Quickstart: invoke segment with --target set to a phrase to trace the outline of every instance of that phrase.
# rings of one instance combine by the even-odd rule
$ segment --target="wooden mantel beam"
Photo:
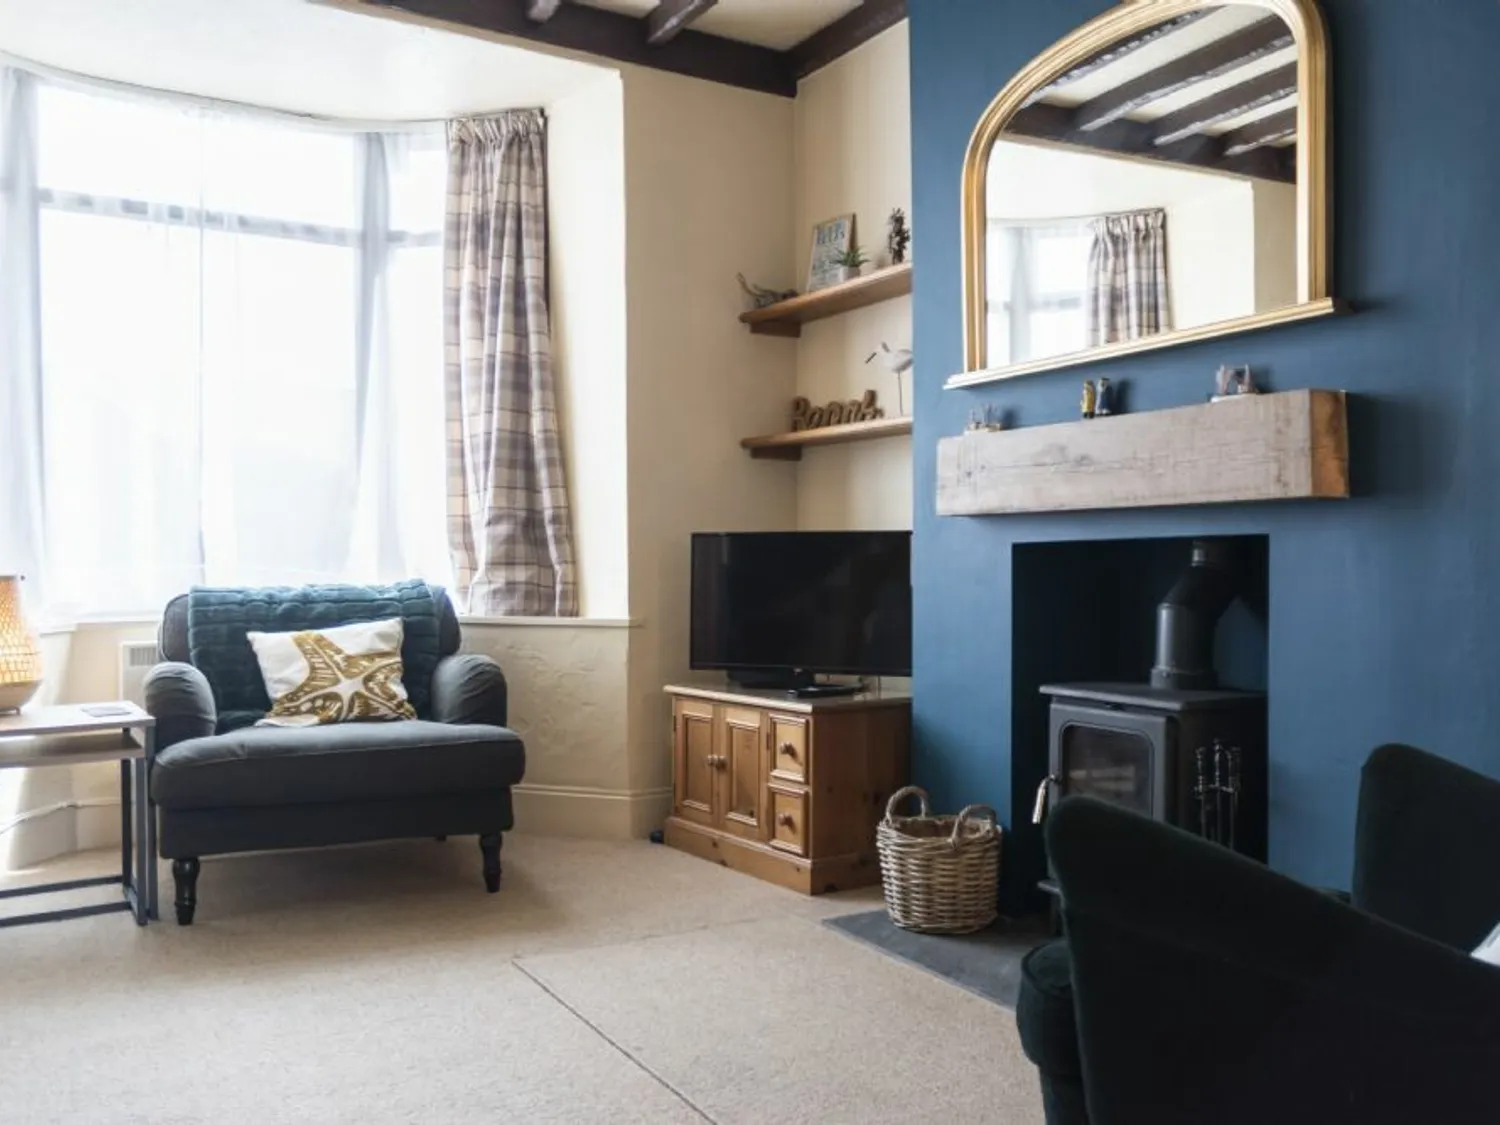
[[[670,41],[716,4],[718,0],[661,0],[647,16],[647,41],[653,46],[660,46]]]
[[[1205,81],[1218,78],[1293,45],[1294,39],[1290,28],[1277,16],[1271,16],[1222,39],[1213,42],[1086,102],[1075,111],[1076,125],[1085,130],[1096,129],[1163,98]]]

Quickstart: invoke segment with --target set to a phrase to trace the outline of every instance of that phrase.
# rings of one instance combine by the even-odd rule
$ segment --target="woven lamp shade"
[[[0,713],[17,710],[30,700],[40,686],[42,678],[42,660],[37,638],[28,625],[22,610],[18,576],[0,576]]]

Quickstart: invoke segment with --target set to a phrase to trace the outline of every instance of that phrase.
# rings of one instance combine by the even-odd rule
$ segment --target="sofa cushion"
[[[187,597],[187,637],[190,662],[203,672],[212,689],[222,731],[258,720],[271,706],[254,652],[247,638],[248,631],[291,632],[393,618],[403,621],[402,658],[410,701],[419,718],[430,718],[430,682],[446,639],[442,612],[433,589],[417,579],[382,586],[329,585],[301,587],[242,588],[194,587]]]
[[[416,796],[442,796],[506,788],[522,780],[526,754],[519,736],[504,727],[411,721],[387,724],[346,724],[308,728],[251,728],[178,742],[156,755],[151,777],[152,796],[165,809],[270,806],[324,802],[354,802]]]

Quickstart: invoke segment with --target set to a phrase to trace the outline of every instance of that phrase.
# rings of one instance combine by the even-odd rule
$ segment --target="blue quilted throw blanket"
[[[405,580],[386,586],[323,585],[292,588],[193,587],[189,592],[187,626],[190,661],[206,676],[215,698],[221,731],[251,724],[265,715],[271,705],[256,657],[247,637],[248,632],[290,632],[396,618],[403,619],[403,680],[411,703],[420,719],[430,716],[431,682],[440,654],[438,604],[431,589],[422,580]]]

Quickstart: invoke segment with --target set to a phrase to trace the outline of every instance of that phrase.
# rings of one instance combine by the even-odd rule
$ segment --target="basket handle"
[[[956,817],[952,834],[950,840],[950,845],[956,849],[960,843],[965,825],[970,817],[988,816],[990,832],[998,830],[998,819],[995,810],[987,805],[976,804],[964,808]]]
[[[917,796],[920,807],[919,816],[926,817],[930,816],[928,801],[928,795],[921,787],[911,786],[906,786],[893,793],[888,802],[885,817],[887,823],[891,822],[895,816],[896,807],[902,800],[909,796]]]

